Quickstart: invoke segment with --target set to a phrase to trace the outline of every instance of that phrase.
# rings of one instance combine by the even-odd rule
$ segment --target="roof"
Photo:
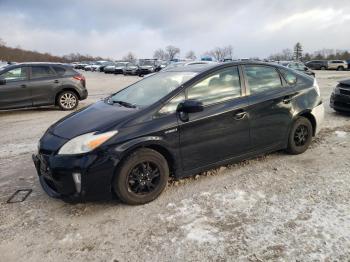
[[[55,62],[24,62],[20,63],[13,64],[6,66],[6,69],[11,68],[13,68],[19,66],[24,66],[41,65],[55,65],[71,67],[71,65],[63,63]],[[5,69],[5,67],[0,68],[3,69]]]
[[[262,62],[252,61],[232,61],[234,62],[230,62],[209,64],[207,64],[187,65],[179,67],[175,67],[167,69],[166,68],[161,71],[168,72],[196,72],[200,73],[208,70],[214,68],[218,68],[231,66],[244,65],[248,65],[252,64],[257,65],[265,65],[278,67],[282,67],[281,65],[273,63]]]

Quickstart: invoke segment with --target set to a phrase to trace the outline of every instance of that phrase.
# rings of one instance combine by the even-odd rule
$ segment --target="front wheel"
[[[78,105],[79,101],[77,96],[74,92],[70,91],[62,91],[59,95],[57,99],[57,103],[60,108],[65,111],[67,110],[71,110],[75,109]]]
[[[121,201],[127,204],[135,205],[148,203],[158,197],[164,189],[166,187],[169,176],[169,169],[168,164],[163,155],[154,150],[146,148],[137,150],[130,155],[129,155],[117,171],[113,184],[114,191]]]
[[[337,71],[343,71],[344,69],[344,67],[340,66],[337,68]]]
[[[294,122],[289,135],[288,142],[287,152],[291,154],[299,154],[303,153],[307,150],[310,145],[312,140],[313,128],[311,123],[307,118],[303,117],[300,117]]]

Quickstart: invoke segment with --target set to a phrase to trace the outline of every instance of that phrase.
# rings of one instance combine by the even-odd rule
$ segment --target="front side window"
[[[55,76],[55,73],[49,68],[51,67],[45,66],[36,66],[32,67],[32,73],[31,78],[33,79],[44,78],[51,77]]]
[[[8,82],[22,81],[27,79],[27,72],[25,67],[20,67],[8,71],[2,74],[0,77]]]
[[[136,106],[145,107],[150,105],[156,102],[177,88],[185,82],[194,77],[198,73],[192,72],[160,72],[135,83],[124,89],[112,96],[112,101],[121,101],[129,103]]]
[[[244,66],[245,70],[245,73],[250,90],[250,94],[255,94],[274,90],[279,89],[282,87],[280,76],[275,68],[266,66],[251,66],[247,65],[249,66]]]
[[[187,99],[194,99],[200,101],[205,105],[208,105],[236,98],[241,96],[241,88],[240,81],[239,72],[237,67],[231,67],[219,71],[202,80],[187,90]]]

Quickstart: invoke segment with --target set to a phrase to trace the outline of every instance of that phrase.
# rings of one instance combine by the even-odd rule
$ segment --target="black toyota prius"
[[[301,154],[309,147],[312,137],[316,135],[323,118],[323,105],[316,79],[275,64],[242,62],[233,62],[220,64],[181,67],[162,71],[133,84],[102,100],[69,115],[51,126],[40,140],[37,153],[33,158],[42,187],[50,196],[70,200],[87,200],[116,197],[127,204],[142,204],[154,200],[165,189],[169,177],[179,178],[192,175],[214,167],[253,157],[257,155],[283,149],[292,154]]]

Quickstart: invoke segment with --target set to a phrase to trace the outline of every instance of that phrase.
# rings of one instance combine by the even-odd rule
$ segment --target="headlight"
[[[70,140],[62,146],[58,153],[59,155],[76,154],[86,153],[91,151],[98,147],[105,142],[118,133],[118,131],[112,131],[108,132],[99,134],[96,134],[96,132],[84,134],[74,138]]]
[[[319,97],[320,95],[320,89],[316,79],[315,77],[314,80],[313,86],[315,89],[318,95]]]

